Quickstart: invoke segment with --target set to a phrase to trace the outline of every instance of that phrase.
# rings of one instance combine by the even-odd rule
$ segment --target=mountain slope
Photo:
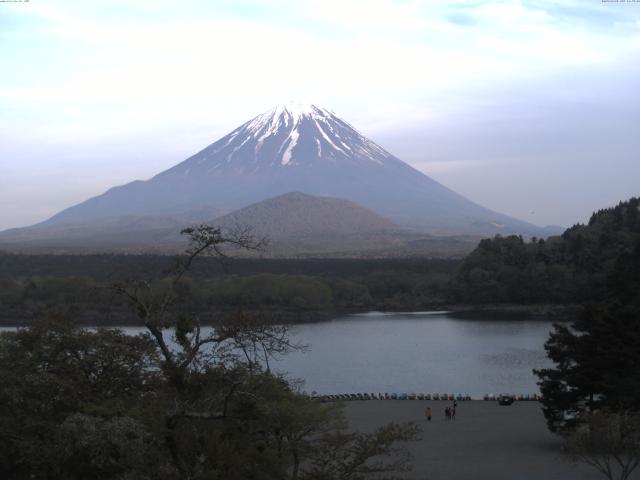
[[[37,226],[81,225],[116,217],[157,217],[160,224],[165,222],[164,217],[187,217],[199,221],[209,220],[213,209],[223,212],[229,212],[271,197],[294,191],[319,196],[329,196],[351,200],[384,216],[402,226],[436,234],[463,234],[482,235],[515,233],[545,236],[548,232],[531,224],[497,213],[476,204],[447,188],[398,159],[365,137],[348,124],[327,110],[314,106],[286,104],[256,117],[186,160],[146,181],[137,181],[111,189],[101,195],[65,210]]]
[[[313,196],[296,192],[292,192],[251,205],[216,219],[213,223],[230,229],[237,225],[251,226],[257,235],[274,239],[307,237],[313,238],[399,232],[401,228],[389,220],[365,208],[350,201],[334,198]]]
[[[214,219],[209,218],[205,221],[230,231],[251,226],[251,234],[257,238],[266,238],[268,242],[264,249],[256,252],[233,251],[233,255],[275,257],[328,257],[371,258],[420,256],[435,257],[461,256],[471,251],[477,243],[479,237],[437,237],[404,229],[382,216],[351,201],[328,197],[319,197],[293,192],[259,202]],[[101,221],[49,226],[27,229],[18,229],[0,234],[0,248],[15,252],[66,253],[124,252],[133,253],[174,253],[185,250],[185,240],[179,233],[181,229],[194,223],[188,219],[165,217],[132,217],[105,218]]]
[[[439,237],[404,229],[384,217],[351,201],[329,197],[319,197],[293,192],[256,203],[215,219],[212,223],[230,230],[250,226],[254,236],[268,239],[268,246],[258,254],[269,257],[354,257],[367,258],[428,256],[433,257],[444,257],[461,256],[471,251],[479,241],[479,237]],[[234,252],[241,255],[247,252]]]

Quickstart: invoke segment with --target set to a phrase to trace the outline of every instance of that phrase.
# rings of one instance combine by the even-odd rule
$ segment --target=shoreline
[[[413,314],[424,312],[447,314],[455,318],[484,320],[488,314],[498,320],[502,319],[511,321],[528,320],[540,320],[569,321],[576,318],[583,308],[578,305],[538,304],[476,304],[472,305],[458,304],[428,305],[411,309],[379,309],[371,308],[363,309],[331,310],[280,310],[220,309],[219,313],[225,315],[233,315],[241,312],[250,315],[262,315],[272,323],[291,325],[322,322],[349,315],[377,313],[398,314],[406,313]],[[90,327],[136,327],[144,325],[132,314],[125,311],[107,312],[109,313],[92,311],[84,312],[76,317],[80,325]],[[22,315],[16,312],[5,312],[0,315],[0,327],[25,327],[34,321],[36,315]],[[205,318],[202,325],[212,324]]]

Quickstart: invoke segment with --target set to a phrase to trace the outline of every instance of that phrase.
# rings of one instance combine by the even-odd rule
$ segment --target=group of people
[[[457,400],[454,400],[453,405],[445,407],[445,420],[455,420],[457,404]],[[427,421],[431,421],[432,417],[432,410],[430,406],[427,406],[425,410],[425,416]]]
[[[455,420],[456,410],[456,406],[454,401],[454,406],[445,408],[445,418],[448,420]]]

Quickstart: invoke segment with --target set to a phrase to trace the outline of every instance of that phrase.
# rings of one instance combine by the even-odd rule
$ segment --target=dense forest
[[[500,237],[482,240],[476,249],[465,259],[451,282],[450,299],[466,303],[482,304],[487,303],[517,303],[524,304],[547,303],[569,304],[603,300],[607,293],[607,286],[618,262],[633,251],[640,243],[640,199],[633,198],[614,207],[595,212],[586,225],[578,224],[566,230],[561,236],[527,241],[518,236]]]
[[[337,312],[372,310],[403,310],[508,304],[535,305],[547,304],[572,305],[602,299],[614,267],[640,243],[640,199],[633,198],[616,206],[595,212],[586,225],[574,225],[558,237],[526,240],[519,236],[496,237],[482,240],[474,251],[463,260],[437,259],[237,259],[230,261],[203,257],[191,270],[181,285],[181,301],[200,312],[219,311],[257,310],[279,316],[284,321],[305,321]],[[172,257],[153,255],[32,255],[0,254],[0,319],[5,323],[22,323],[44,311],[71,313],[83,323],[127,323],[135,320],[110,293],[109,286],[116,282],[146,278],[160,278],[173,263]],[[59,312],[62,304],[67,311]]]
[[[445,303],[448,283],[458,267],[460,261],[437,259],[391,259],[369,260],[341,259],[238,259],[223,262],[210,258],[201,258],[181,284],[181,301],[203,312],[214,310],[218,311],[257,310],[278,315],[284,322],[322,318],[328,313],[376,309],[418,309]],[[25,255],[2,254],[0,258],[0,317],[7,323],[21,322],[33,317],[38,312],[71,308],[76,318],[83,323],[128,323],[135,320],[123,306],[121,301],[111,295],[109,287],[114,283],[144,278],[161,278],[164,272],[173,265],[174,259],[166,256],[92,255],[83,256]]]
[[[578,272],[590,271],[596,273],[584,281],[583,310],[571,323],[556,323],[545,345],[545,349],[554,366],[533,371],[538,377],[542,398],[543,410],[549,429],[566,437],[565,452],[595,468],[607,478],[632,478],[631,474],[640,464],[640,254],[638,201],[633,199],[614,208],[595,213],[588,228],[575,228],[568,231],[565,240],[575,247],[568,252]],[[613,476],[618,466],[620,475]]]

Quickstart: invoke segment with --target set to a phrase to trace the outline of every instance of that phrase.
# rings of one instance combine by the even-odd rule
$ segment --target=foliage
[[[539,378],[545,414],[550,430],[561,432],[573,429],[582,419],[581,413],[586,410],[593,411],[603,408],[619,411],[626,409],[640,410],[640,324],[638,311],[634,312],[611,307],[605,311],[594,307],[587,310],[572,326],[556,325],[545,346],[549,357],[555,363],[555,367],[536,371]]]
[[[546,241],[533,239],[528,242],[518,236],[500,237],[482,240],[475,251],[465,259],[451,284],[453,298],[459,301],[473,303],[578,303],[604,299],[608,291],[608,280],[619,258],[630,253],[640,242],[640,199],[633,198],[615,207],[601,210],[593,214],[587,225],[576,225],[568,229],[559,237],[552,237]]]
[[[640,464],[640,418],[639,414],[619,413],[612,413],[602,410],[586,416],[582,425],[569,435],[566,443],[567,453],[577,462],[582,462],[594,468],[610,480],[627,480]]]
[[[608,272],[603,290],[587,307],[582,315],[571,325],[556,325],[545,347],[555,367],[536,371],[543,396],[544,411],[550,430],[565,433],[576,429],[583,421],[585,412],[593,412],[604,409],[611,412],[640,412],[640,239],[636,236],[638,215],[629,213],[629,208],[638,209],[638,201],[634,200],[614,209],[599,212],[593,216],[590,225],[603,224],[610,228],[625,227],[602,234],[613,240],[604,241],[602,245],[614,250],[616,257],[609,258],[591,257],[583,250],[579,257],[592,268],[597,264],[606,263]],[[634,244],[628,245],[633,240]]]
[[[314,278],[300,275],[280,276],[269,274],[262,274],[248,277],[242,277],[220,282],[209,297],[211,304],[250,308],[270,308],[277,307],[287,309],[303,309],[318,310],[329,309],[333,306],[332,291],[324,282]]]
[[[158,384],[156,376],[151,370],[156,358],[155,347],[149,338],[129,336],[114,330],[98,330],[93,332],[79,329],[62,319],[51,319],[35,324],[32,328],[3,333],[0,337],[0,440],[0,471],[2,478],[92,478],[82,475],[75,476],[68,470],[68,459],[73,458],[79,469],[84,469],[86,464],[75,457],[86,441],[80,438],[81,422],[84,426],[85,438],[90,428],[97,437],[112,436],[111,454],[130,452],[126,430],[136,431],[138,426],[126,419],[139,415],[146,403],[154,398]],[[127,462],[134,459],[123,459],[115,470],[108,466],[108,459],[104,458],[90,468],[101,478],[112,478],[105,471],[115,474],[118,470],[130,468]],[[141,436],[139,452],[153,458]],[[87,462],[94,461],[86,450],[83,456]]]
[[[317,402],[301,394],[284,379],[269,371],[269,357],[299,348],[290,342],[285,328],[248,315],[218,319],[210,329],[202,328],[198,313],[180,298],[194,285],[184,288],[185,274],[197,257],[211,253],[219,259],[225,246],[252,248],[256,246],[248,236],[225,237],[217,228],[202,226],[183,232],[191,239],[190,248],[162,278],[120,281],[112,285],[111,292],[135,313],[148,332],[138,336],[128,336],[117,330],[83,329],[61,317],[37,322],[29,328],[0,334],[0,476],[11,480],[59,478],[78,479],[122,479],[208,480],[310,478],[350,479],[373,464],[387,472],[407,467],[407,451],[395,445],[415,438],[416,428],[411,426],[389,426],[367,435],[348,433],[340,410]],[[330,469],[323,470],[316,462],[324,447],[339,445],[357,455],[335,458]],[[389,462],[379,463],[379,459],[391,455]]]
[[[323,436],[310,460],[310,468],[300,477],[305,480],[365,480],[371,478],[386,480],[397,478],[396,474],[407,469],[408,461],[408,452],[393,447],[398,440],[410,441],[420,432],[415,424],[400,425],[396,424],[389,424],[372,433],[358,433],[339,431]],[[385,457],[390,457],[392,461],[385,461]],[[375,462],[370,460],[376,458]]]
[[[447,295],[447,284],[458,262],[442,260],[340,260],[332,259],[272,260],[244,259],[222,264],[214,263],[214,258],[201,258],[189,268],[178,284],[172,285],[166,274],[170,259],[156,256],[109,256],[91,255],[68,258],[64,256],[25,256],[0,254],[0,317],[15,323],[26,322],[40,314],[52,311],[72,317],[85,324],[120,325],[140,323],[136,315],[132,315],[124,297],[115,297],[109,287],[113,283],[149,282],[155,293],[179,290],[170,308],[175,312],[187,310],[198,312],[204,320],[210,310],[243,311],[268,311],[275,314],[347,311],[369,309],[412,309],[427,308],[445,303]]]
[[[603,303],[588,307],[580,318],[570,326],[556,324],[545,346],[548,354],[555,364],[555,368],[544,369],[535,372],[539,376],[546,418],[551,431],[564,431],[573,429],[581,418],[580,413],[585,410],[593,411],[602,408],[618,411],[640,411],[640,297],[638,288],[640,284],[640,244],[631,254],[621,257],[609,280],[610,289]]]

